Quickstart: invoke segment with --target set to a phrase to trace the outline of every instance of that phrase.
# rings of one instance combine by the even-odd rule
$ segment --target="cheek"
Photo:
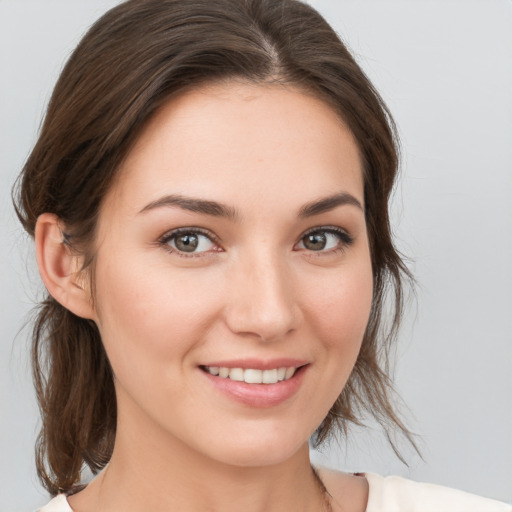
[[[164,364],[168,367],[171,361],[179,361],[176,356],[183,356],[201,340],[201,334],[215,315],[215,309],[218,302],[215,298],[215,289],[208,289],[208,281],[200,279],[202,286],[198,294],[193,283],[198,280],[160,265],[148,265],[136,259],[124,258],[123,263],[112,264],[108,261],[99,261],[96,274],[97,286],[97,310],[101,335],[115,373],[120,377],[119,372],[132,370],[135,374],[143,372],[143,361],[151,362],[156,365]]]
[[[359,350],[368,321],[372,304],[373,290],[373,282],[371,268],[369,263],[356,271],[342,272],[317,287],[317,292],[311,297],[309,309],[314,322],[316,331],[324,342],[333,348],[344,351],[351,350],[357,354]]]
[[[371,310],[373,291],[373,281],[371,267],[368,257],[368,264],[348,265],[321,281],[316,280],[316,286],[312,288],[313,283],[309,281],[308,289],[316,291],[309,294],[308,306],[302,310],[309,312],[306,321],[309,326],[308,333],[311,339],[316,339],[318,343],[317,359],[311,370],[316,383],[308,407],[302,412],[306,415],[314,411],[316,420],[315,428],[321,423],[346,385],[358,357]],[[366,261],[363,254],[362,262]]]

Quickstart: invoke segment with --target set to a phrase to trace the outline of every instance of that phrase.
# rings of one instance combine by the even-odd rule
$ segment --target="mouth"
[[[298,366],[300,367],[290,366],[284,366],[270,369],[244,368],[236,367],[214,366],[200,366],[201,369],[211,375],[224,379],[230,379],[234,381],[243,382],[250,384],[274,384],[291,379],[297,371],[305,365]]]
[[[300,389],[306,373],[311,363],[294,359],[282,359],[272,361],[246,360],[217,362],[197,367],[214,388],[229,398],[246,406],[261,408],[266,408],[276,406],[282,403],[287,403]]]

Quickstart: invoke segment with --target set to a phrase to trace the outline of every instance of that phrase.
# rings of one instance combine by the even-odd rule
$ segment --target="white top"
[[[365,473],[369,486],[369,497],[366,512],[512,512],[512,506],[498,501],[485,498],[451,488],[427,483],[421,483],[395,476],[384,477],[370,473]]]
[[[481,497],[458,490],[427,483],[420,483],[396,476],[383,477],[372,473],[365,473],[369,486],[369,494],[366,512],[512,512],[512,505]],[[61,494],[54,498],[44,507],[38,512],[73,512],[65,496]]]

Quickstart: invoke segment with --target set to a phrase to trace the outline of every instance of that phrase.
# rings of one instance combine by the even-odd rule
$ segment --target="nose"
[[[229,302],[225,312],[226,321],[230,330],[236,334],[255,337],[262,341],[273,341],[283,337],[297,328],[303,315],[295,297],[293,277],[285,262],[261,254],[239,265],[236,270],[229,275],[230,286],[228,286]]]

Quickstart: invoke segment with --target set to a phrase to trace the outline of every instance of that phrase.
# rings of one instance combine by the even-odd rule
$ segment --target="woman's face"
[[[313,97],[281,85],[259,86],[233,82],[184,93],[168,102],[149,123],[122,166],[119,177],[106,199],[100,215],[97,243],[95,317],[114,372],[119,414],[118,435],[133,439],[159,439],[218,461],[243,466],[273,464],[287,459],[303,447],[341,392],[355,363],[369,316],[372,297],[372,273],[365,220],[362,167],[354,137],[329,106]]]

